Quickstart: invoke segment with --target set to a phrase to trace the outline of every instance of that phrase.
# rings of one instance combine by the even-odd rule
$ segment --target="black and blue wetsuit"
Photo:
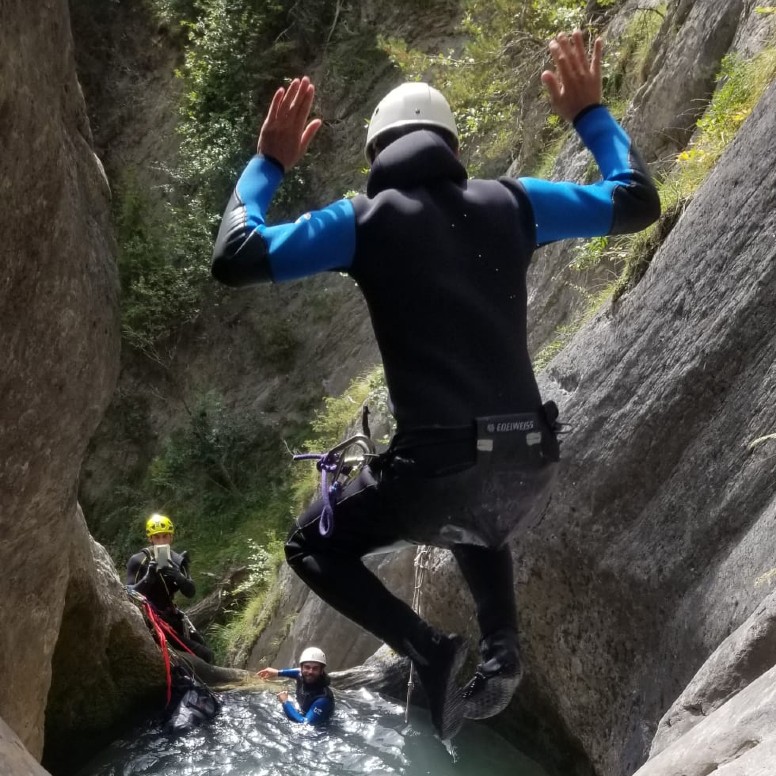
[[[184,555],[171,551],[171,564],[169,568],[158,570],[155,563],[151,563],[153,556],[153,548],[148,547],[130,557],[127,565],[126,586],[144,595],[154,609],[174,630],[181,642],[194,653],[207,662],[213,663],[214,655],[199,633],[191,628],[183,613],[174,603],[174,596],[179,590],[186,598],[192,598],[197,590],[188,570],[188,561]]]
[[[296,698],[298,710],[290,700],[285,701],[282,705],[286,717],[293,722],[320,725],[327,723],[333,715],[335,706],[333,694],[329,686],[329,679],[325,672],[318,681],[312,684],[304,684],[300,668],[286,668],[278,671],[278,676],[296,679]]]
[[[476,419],[543,411],[529,356],[526,332],[526,274],[532,254],[539,245],[563,239],[638,231],[658,218],[660,207],[655,187],[626,134],[603,106],[590,106],[575,119],[574,126],[598,164],[604,179],[589,185],[533,179],[472,180],[442,136],[422,128],[398,138],[377,155],[369,175],[366,195],[343,199],[288,223],[268,226],[264,216],[284,172],[274,160],[256,155],[242,174],[226,210],[216,244],[212,270],[216,279],[233,286],[285,281],[329,270],[347,272],[356,280],[367,301],[398,425],[389,450],[347,487],[336,509],[333,533],[324,538],[317,529],[322,505],[316,503],[297,520],[286,545],[287,561],[319,596],[394,648],[417,659],[435,638],[407,604],[392,595],[362,563],[363,555],[401,539],[451,547],[472,592],[485,645],[505,644],[514,652],[516,617],[511,557],[506,542],[520,520],[527,521],[545,506],[557,456],[550,448],[531,466],[519,460],[486,461],[478,456]]]

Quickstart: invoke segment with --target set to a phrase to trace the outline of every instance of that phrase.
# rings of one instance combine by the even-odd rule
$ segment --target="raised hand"
[[[278,670],[271,667],[260,669],[257,673],[258,676],[263,679],[267,679],[276,678],[278,675]]]
[[[600,37],[595,40],[592,56],[588,57],[582,32],[577,29],[569,36],[561,32],[548,45],[557,72],[544,71],[540,79],[548,91],[553,108],[560,116],[568,121],[572,121],[585,107],[602,102],[602,90],[601,63],[603,42]]]
[[[273,98],[259,136],[257,149],[258,153],[272,157],[280,163],[286,172],[292,168],[306,152],[308,146],[322,124],[321,119],[308,120],[314,97],[315,89],[307,76],[300,79],[296,77],[287,88],[279,87]]]

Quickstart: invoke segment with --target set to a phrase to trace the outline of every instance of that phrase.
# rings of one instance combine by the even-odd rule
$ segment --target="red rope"
[[[165,668],[167,689],[166,698],[166,705],[170,704],[172,693],[171,665],[168,644],[168,638],[172,638],[182,649],[192,655],[196,655],[181,639],[172,626],[158,614],[151,603],[141,595],[135,594],[141,601],[147,617],[155,632],[163,657]]]
[[[160,622],[166,625],[156,614],[148,601],[144,601],[143,605],[146,611],[146,614],[156,633],[159,643],[160,649],[162,653],[165,667],[167,691],[166,694],[166,706],[170,704],[172,692],[172,685],[170,661],[169,651],[167,645],[167,640],[164,631],[160,626]]]
[[[168,636],[178,643],[182,649],[192,655],[197,656],[181,639],[172,626],[163,619],[159,617],[159,623],[165,631]]]

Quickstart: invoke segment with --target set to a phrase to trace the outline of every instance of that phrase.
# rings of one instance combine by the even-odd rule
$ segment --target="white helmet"
[[[458,135],[455,119],[447,100],[438,90],[425,83],[419,82],[409,82],[396,87],[383,98],[374,110],[368,127],[365,150],[368,161],[372,162],[375,155],[374,145],[377,138],[392,129],[407,126],[438,128],[444,130],[457,145]]]
[[[325,666],[327,661],[325,654],[322,650],[316,647],[307,647],[302,653],[299,660],[299,664],[307,662],[314,662],[319,663]]]

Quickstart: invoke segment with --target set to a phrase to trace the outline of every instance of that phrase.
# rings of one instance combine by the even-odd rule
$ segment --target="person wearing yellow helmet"
[[[326,655],[319,647],[307,647],[300,655],[298,668],[289,668],[279,669],[268,667],[258,670],[257,675],[264,680],[280,677],[292,678],[296,680],[296,706],[291,702],[287,691],[281,691],[276,695],[287,718],[294,722],[315,725],[320,725],[329,721],[334,713],[334,696],[329,686],[330,681],[326,671]]]
[[[213,662],[213,653],[206,645],[201,635],[196,631],[180,609],[174,603],[174,595],[180,591],[186,598],[192,598],[197,590],[190,575],[188,554],[173,551],[172,546],[175,530],[172,520],[166,515],[154,513],[147,519],[145,527],[150,545],[130,557],[127,565],[126,586],[144,595],[152,607],[174,630],[179,639],[194,653],[208,662]]]

